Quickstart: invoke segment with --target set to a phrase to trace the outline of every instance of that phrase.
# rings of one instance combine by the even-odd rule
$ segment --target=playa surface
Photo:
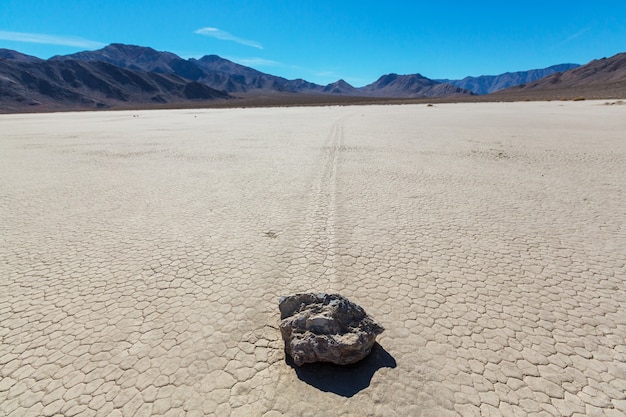
[[[504,103],[74,113],[0,116],[0,416],[44,415],[87,416],[282,416],[352,415],[357,416],[587,415],[624,416],[626,408],[626,107],[587,102]],[[372,356],[362,364],[346,368],[312,366],[295,369],[285,362],[277,305],[279,296],[299,292],[339,292],[357,303],[386,328]]]

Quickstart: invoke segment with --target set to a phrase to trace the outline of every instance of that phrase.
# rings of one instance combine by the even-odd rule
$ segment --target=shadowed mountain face
[[[359,89],[368,95],[378,97],[422,98],[448,96],[472,95],[472,93],[468,90],[448,84],[441,83],[424,77],[419,74],[408,75],[388,74],[382,76],[373,83]]]
[[[365,95],[361,90],[354,87],[342,79],[330,84],[323,88],[323,92],[328,94],[351,95]]]
[[[125,69],[106,62],[56,61],[45,61],[27,62],[19,60],[0,59],[0,109],[7,111],[16,111],[33,105],[44,109],[99,108],[106,108],[111,106],[187,102],[191,100],[206,100],[229,97],[226,93],[212,89],[204,84],[187,80],[172,74],[162,74]]]
[[[537,81],[500,91],[496,94],[508,95],[513,94],[526,94],[530,96],[541,95],[550,95],[556,98],[571,98],[577,96],[582,96],[588,98],[626,98],[626,53],[621,53],[609,58],[594,60],[585,65],[560,73],[555,73]]]
[[[20,52],[12,50],[0,48],[0,59],[6,59],[23,62],[38,62],[43,60],[37,57],[32,56],[20,53]]]
[[[498,75],[490,75],[474,77],[467,77],[461,80],[450,80],[446,79],[436,80],[444,83],[448,83],[471,91],[476,94],[488,94],[510,87],[535,81],[557,72],[563,72],[581,66],[577,64],[560,64],[542,69],[535,69],[526,71],[510,72]]]
[[[104,48],[96,51],[86,51],[64,56],[53,56],[49,61],[61,61],[70,60],[90,62],[93,61],[100,61],[109,63],[119,67],[136,70],[163,73],[174,73],[171,64],[182,59],[172,53],[166,52],[160,52],[148,47],[137,47],[129,45],[119,44],[112,44]]]
[[[531,90],[532,89],[545,89],[582,86],[596,84],[626,81],[626,53],[622,53],[609,58],[603,58],[598,60],[594,60],[587,64],[571,70],[561,73],[557,73],[532,83],[518,87],[521,89]]]
[[[323,86],[300,79],[290,80],[262,72],[233,62],[215,55],[207,55],[201,58],[185,60],[170,52],[158,52],[151,48],[118,44],[112,44],[100,50],[53,57],[52,60],[104,61],[121,67],[161,73],[170,73],[205,84],[213,88],[231,93],[266,92],[345,95],[352,96],[389,97],[405,98],[471,94],[459,88],[442,84],[419,75],[399,76],[392,74],[383,77],[403,77],[405,81],[379,87],[377,82],[362,88],[356,88],[342,80]]]
[[[187,79],[200,82],[212,88],[231,93],[239,93],[254,90],[263,90],[283,92],[313,92],[324,87],[310,83],[306,84],[263,73],[254,69],[240,65],[215,55],[208,55],[201,58],[185,60],[170,52],[160,52],[148,47],[118,44],[112,44],[99,50],[79,53],[51,58],[53,60],[103,61],[125,68],[158,73],[174,74]]]
[[[527,82],[520,86],[501,90],[485,99],[542,99],[569,98],[581,94],[588,98],[623,98],[626,94],[626,54],[619,54],[611,58],[593,61],[584,66],[560,72],[576,64],[565,64],[544,69],[504,74],[498,76],[468,77],[463,80],[450,81],[456,85],[426,78],[419,74],[402,75],[394,74],[383,75],[375,82],[360,88],[355,88],[343,80],[323,86],[300,79],[290,80],[261,72],[214,55],[208,55],[198,59],[183,59],[173,53],[157,51],[151,48],[119,44],[112,44],[99,50],[83,52],[44,60],[7,49],[0,49],[0,111],[22,111],[29,109],[49,110],[103,108],[125,106],[146,106],[152,104],[167,103],[183,105],[191,100],[201,101],[230,97],[229,92],[254,100],[259,98],[277,100],[293,100],[296,96],[299,104],[330,97],[343,100],[361,100],[365,98],[408,99],[450,97],[472,97],[477,92],[492,91],[514,83]],[[540,80],[535,79],[548,73],[552,74]]]
[[[301,92],[318,89],[322,87],[314,84],[304,85],[293,82],[284,78],[263,73],[254,69],[240,65],[215,55],[207,55],[198,60],[190,58],[189,62],[195,65],[203,71],[203,76],[197,80],[215,88],[230,92],[246,92],[252,90],[267,90],[281,92]]]

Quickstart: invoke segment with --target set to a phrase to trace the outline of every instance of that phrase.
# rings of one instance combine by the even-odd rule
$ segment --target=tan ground
[[[304,416],[589,415],[624,416],[626,407],[626,107],[587,102],[469,104],[78,113],[0,116],[0,415],[165,416]],[[286,364],[278,331],[278,295],[305,291],[340,292],[363,306],[386,330],[374,355],[362,365],[344,370],[326,366],[295,370]]]

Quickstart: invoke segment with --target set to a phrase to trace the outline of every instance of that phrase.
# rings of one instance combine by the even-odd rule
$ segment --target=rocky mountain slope
[[[555,73],[539,80],[500,91],[495,95],[525,94],[529,97],[541,95],[557,98],[572,98],[576,97],[593,98],[626,98],[626,53],[620,53],[612,57],[595,60],[576,68],[560,73]]]
[[[354,87],[342,79],[339,80],[324,87],[322,91],[327,94],[350,95],[362,95],[361,90]]]
[[[562,72],[581,66],[578,64],[560,64],[541,69],[536,69],[525,71],[509,72],[497,75],[486,75],[475,77],[469,76],[459,80],[439,79],[438,81],[451,84],[471,91],[477,95],[488,94],[510,87],[535,81],[557,72]]]
[[[459,94],[471,94],[455,87],[435,86],[442,83],[425,78],[418,74],[402,76],[391,74],[383,77],[400,77],[397,82],[389,84],[377,82],[361,88],[356,88],[342,80],[323,86],[300,79],[290,80],[262,72],[233,62],[215,55],[207,55],[199,59],[191,59],[185,60],[169,52],[159,52],[151,48],[119,44],[112,44],[99,50],[54,57],[51,60],[103,61],[126,68],[162,73],[170,73],[205,84],[213,88],[231,93],[268,92],[348,95],[378,97],[410,98],[415,97],[432,97]]]
[[[588,98],[624,98],[626,94],[626,53],[594,61],[586,65],[563,71],[576,65],[565,64],[544,69],[502,74],[498,76],[468,77],[463,80],[450,81],[456,85],[426,78],[419,74],[386,74],[371,84],[357,88],[342,80],[323,86],[300,79],[291,80],[265,73],[233,62],[215,55],[207,55],[199,59],[184,59],[170,52],[161,52],[147,47],[119,44],[112,44],[101,49],[54,57],[47,60],[0,48],[0,108],[2,112],[132,107],[143,107],[161,104],[185,106],[192,102],[238,97],[253,104],[289,102],[302,104],[338,100],[342,102],[385,99],[449,98],[468,100],[508,100],[570,98],[576,95],[583,95]],[[527,83],[477,97],[477,92],[492,91],[507,85],[525,81]],[[534,79],[547,73],[551,74],[539,80]]]
[[[308,92],[320,90],[324,87],[310,83],[303,83],[299,80],[290,81],[284,78],[266,74],[251,68],[240,65],[215,55],[208,55],[198,59],[193,59],[186,60],[170,52],[160,52],[148,47],[119,44],[111,44],[99,50],[78,53],[62,56],[55,56],[50,60],[104,61],[125,68],[158,73],[174,74],[187,79],[205,84],[212,88],[230,93],[239,93],[254,90],[269,90],[283,92]]]
[[[24,54],[17,51],[6,49],[0,48],[0,59],[8,59],[23,62],[38,62],[43,60],[37,57]]]
[[[210,100],[218,98],[229,98],[228,94],[211,88],[201,83],[185,79],[173,74],[163,74],[125,69],[106,62],[85,62],[69,60],[63,61],[30,61],[18,56],[18,59],[0,59],[0,111],[22,111],[31,107],[38,107],[43,110],[104,108],[134,105],[132,106],[166,103],[182,103],[197,100]]]
[[[404,75],[400,75],[392,73],[382,76],[375,82],[361,88],[360,91],[368,95],[376,97],[420,98],[448,96],[453,96],[472,95],[471,91],[448,84],[442,83],[426,78],[419,74]]]
[[[592,61],[587,64],[571,70],[561,73],[557,73],[537,81],[517,87],[521,89],[547,89],[569,87],[575,87],[587,85],[610,83],[626,81],[626,53],[621,53],[609,58],[604,58]]]

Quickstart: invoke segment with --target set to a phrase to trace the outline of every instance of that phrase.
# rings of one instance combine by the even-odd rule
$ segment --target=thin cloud
[[[263,46],[258,42],[241,38],[238,37],[220,29],[211,27],[204,27],[193,32],[197,34],[211,37],[222,40],[231,41],[244,45],[252,47],[259,49],[263,49]]]
[[[20,32],[0,31],[0,40],[43,44],[67,46],[85,48],[97,48],[105,46],[103,43],[76,37],[59,36],[46,34]]]
[[[566,38],[565,40],[560,43],[563,44],[570,42],[575,39],[579,37],[589,31],[590,31],[591,28],[590,27],[586,27],[575,33]]]
[[[328,71],[319,71],[314,73],[314,75],[318,77],[335,78],[339,77],[340,79],[340,75],[334,71],[330,71],[326,70]]]
[[[590,27],[586,27],[572,34],[555,45],[551,48],[549,49],[551,50],[562,47],[580,37],[591,30],[591,28]]]
[[[262,58],[229,58],[229,59],[242,65],[250,66],[254,66],[271,67],[283,66],[283,64],[279,62]]]

